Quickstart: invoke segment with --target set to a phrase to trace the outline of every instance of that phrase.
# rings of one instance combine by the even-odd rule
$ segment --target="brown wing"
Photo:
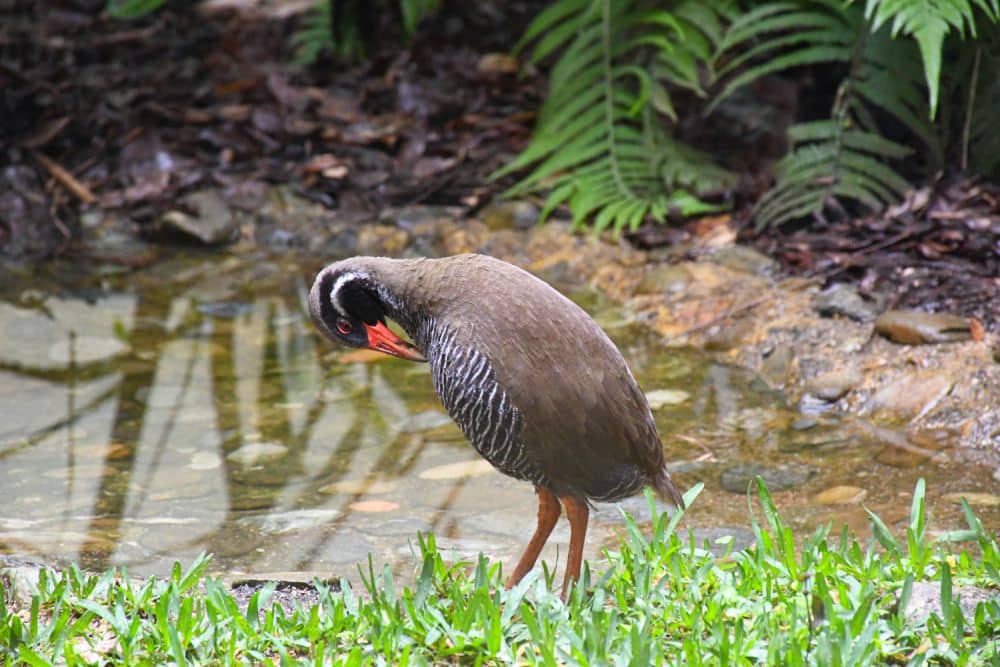
[[[525,450],[553,483],[556,493],[610,500],[634,493],[642,484],[651,483],[675,502],[677,494],[665,473],[662,449],[644,397],[614,344],[585,312],[542,281],[516,267],[482,256],[471,256],[454,265],[450,278],[439,283],[449,285],[447,320],[461,339],[486,355],[514,405],[523,414]]]

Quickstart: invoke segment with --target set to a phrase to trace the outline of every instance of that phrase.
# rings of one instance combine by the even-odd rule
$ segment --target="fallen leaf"
[[[381,513],[393,511],[400,507],[399,503],[381,500],[364,500],[352,503],[348,506],[351,510],[370,513]]]

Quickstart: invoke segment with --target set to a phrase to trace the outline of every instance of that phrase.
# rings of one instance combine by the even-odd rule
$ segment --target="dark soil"
[[[90,209],[125,211],[141,234],[152,235],[156,219],[185,193],[202,187],[222,188],[232,204],[254,210],[269,183],[292,183],[301,194],[343,215],[371,220],[381,208],[422,203],[458,205],[471,216],[510,183],[489,181],[489,175],[526,145],[544,91],[544,77],[505,55],[545,2],[447,3],[443,12],[426,22],[407,49],[391,11],[372,15],[377,50],[369,62],[353,65],[327,58],[308,68],[292,66],[292,36],[301,25],[301,17],[274,19],[227,12],[206,12],[181,2],[139,20],[119,21],[105,17],[101,0],[0,0],[0,258],[33,259],[75,254],[79,211]],[[1000,185],[956,175],[930,185],[880,217],[819,220],[757,234],[744,230],[740,237],[781,261],[787,272],[857,285],[862,293],[886,295],[891,305],[975,316],[992,330],[1000,324]],[[699,237],[705,224],[692,222],[647,227],[627,238],[646,248]],[[747,175],[729,200],[742,203],[726,225],[749,219],[753,200],[768,181],[766,164],[746,164]],[[797,85],[773,86],[774,106],[794,114]],[[727,150],[740,151],[727,136]]]

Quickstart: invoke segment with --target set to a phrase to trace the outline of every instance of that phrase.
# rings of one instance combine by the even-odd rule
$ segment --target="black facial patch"
[[[378,300],[358,281],[354,281],[342,286],[340,293],[340,303],[350,316],[355,317],[370,325],[374,325],[383,319],[384,311]]]

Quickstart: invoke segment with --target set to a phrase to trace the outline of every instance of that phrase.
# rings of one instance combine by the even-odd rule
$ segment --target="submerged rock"
[[[185,210],[172,210],[165,213],[159,219],[159,229],[168,232],[173,232],[206,245],[221,245],[235,240],[239,232],[239,224],[230,207],[216,190],[201,190],[187,195],[180,200],[185,208],[196,213],[190,213]]]
[[[856,504],[862,502],[867,494],[867,490],[855,486],[843,485],[839,485],[823,490],[814,497],[816,503],[824,505],[849,504]]]
[[[745,493],[757,476],[762,478],[770,491],[780,491],[800,486],[810,479],[817,472],[813,467],[802,464],[793,463],[781,464],[772,466],[758,463],[738,463],[724,470],[721,477],[721,484],[725,490],[734,493]]]
[[[916,419],[930,412],[952,388],[954,381],[950,376],[939,371],[914,371],[900,376],[876,392],[869,401],[868,408],[877,416],[890,419],[895,418]]]
[[[881,310],[882,305],[880,299],[865,298],[854,286],[838,283],[831,286],[814,297],[812,305],[815,311],[821,315],[827,317],[842,316],[861,322],[868,322],[875,320]]]

